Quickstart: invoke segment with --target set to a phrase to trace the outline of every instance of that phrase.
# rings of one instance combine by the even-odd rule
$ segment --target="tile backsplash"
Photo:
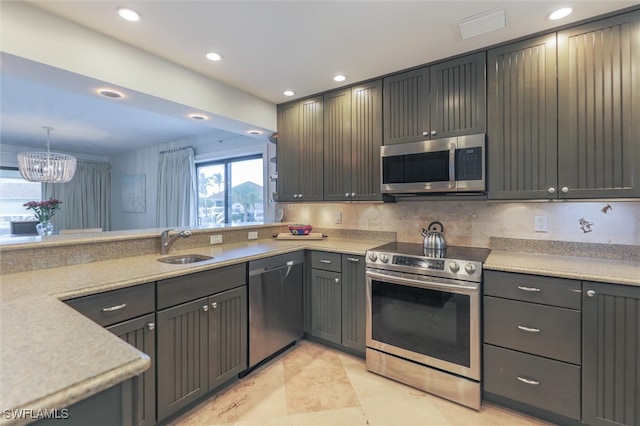
[[[397,241],[422,242],[421,230],[436,220],[444,224],[445,231],[444,235],[448,244],[482,247],[490,247],[490,237],[532,239],[612,244],[640,245],[640,201],[554,202],[495,202],[462,200],[446,201],[422,201],[403,201],[396,203],[280,203],[276,206],[283,209],[285,222],[309,223],[321,228],[352,229],[397,232]],[[545,216],[547,221],[547,232],[535,232],[534,227],[535,216]],[[341,223],[336,224],[336,217],[339,213]]]

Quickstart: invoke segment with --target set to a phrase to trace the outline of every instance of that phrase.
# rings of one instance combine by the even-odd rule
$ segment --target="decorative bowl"
[[[292,235],[306,235],[310,234],[313,228],[313,226],[312,225],[304,224],[295,224],[287,226]]]

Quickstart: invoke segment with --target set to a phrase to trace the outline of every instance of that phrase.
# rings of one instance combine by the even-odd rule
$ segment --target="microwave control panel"
[[[456,175],[455,177],[456,181],[483,180],[483,152],[482,147],[477,147],[473,147],[458,149],[456,149],[455,157],[456,167]]]

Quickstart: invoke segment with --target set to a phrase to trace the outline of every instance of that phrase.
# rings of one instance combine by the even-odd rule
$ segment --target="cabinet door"
[[[312,273],[311,306],[312,335],[335,343],[341,344],[341,273],[313,269]]]
[[[351,190],[351,165],[352,161],[351,154],[351,88],[342,90],[324,95],[324,199],[328,201],[349,201]]]
[[[297,200],[300,201],[322,201],[323,195],[323,96],[307,99],[300,102],[300,118],[299,161],[300,166],[298,178],[298,182],[300,189]]]
[[[506,199],[557,198],[557,102],[555,33],[489,50],[488,55],[488,169],[489,173],[488,190],[490,199]]]
[[[163,419],[205,394],[208,390],[207,347],[207,320],[209,307],[207,297],[157,312],[157,403],[158,421]]]
[[[559,198],[630,197],[640,196],[640,167],[638,142],[640,138],[640,46],[640,10],[558,32],[559,137]]]
[[[431,139],[473,134],[485,133],[486,125],[486,90],[485,77],[486,59],[485,52],[475,54],[430,66],[430,125],[429,129]]]
[[[247,368],[247,304],[246,285],[209,297],[208,301],[210,309],[209,314],[209,391],[231,379]]]
[[[365,352],[365,329],[366,291],[365,266],[364,257],[360,256],[342,255],[342,345],[354,349],[363,353]]]
[[[351,88],[352,105],[351,118],[351,150],[350,154],[351,162],[350,178],[351,184],[351,201],[382,201],[381,186],[381,173],[380,148],[382,144],[382,80],[372,82]]]
[[[277,159],[278,180],[277,183],[278,201],[293,201],[293,195],[300,192],[299,182],[300,168],[299,158],[300,156],[299,148],[300,136],[300,106],[298,102],[294,102],[282,105],[279,105],[277,109],[277,122],[278,136]]]
[[[384,133],[383,144],[387,145],[412,142],[428,139],[430,132],[429,89],[429,68],[426,67],[388,77],[383,80],[383,111]]]
[[[596,426],[601,425],[640,425],[640,357],[638,351],[640,347],[640,287],[584,282],[583,287],[583,327],[582,398],[582,423]]]
[[[155,325],[155,314],[147,315],[108,327],[107,329],[128,343],[149,356],[151,361],[151,364],[148,370],[133,379],[133,401],[134,419],[136,423],[141,426],[148,426],[156,424],[156,390],[156,375],[155,360],[156,348]]]

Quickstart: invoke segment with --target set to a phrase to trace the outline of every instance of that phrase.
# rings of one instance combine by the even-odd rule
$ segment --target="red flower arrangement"
[[[29,201],[23,205],[29,210],[33,210],[36,218],[40,223],[49,222],[54,215],[56,211],[60,209],[60,204],[63,204],[59,199],[51,198],[48,200],[38,202],[34,201]]]

